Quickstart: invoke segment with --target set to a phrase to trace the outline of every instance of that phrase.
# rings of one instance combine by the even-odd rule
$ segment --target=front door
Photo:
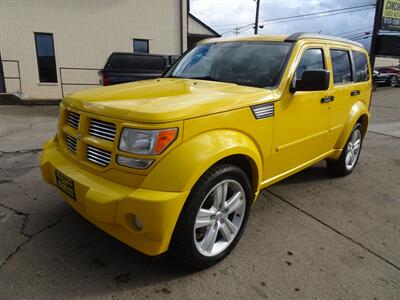
[[[322,154],[327,133],[329,118],[329,109],[327,103],[321,103],[321,99],[325,96],[326,91],[304,91],[291,93],[288,86],[280,100],[275,103],[275,110],[274,133],[272,155],[269,163],[266,167],[267,176],[267,180],[288,172],[308,162]],[[300,59],[294,73],[291,77],[294,80],[301,77],[303,72],[306,70],[326,69],[325,50],[321,45],[305,45],[300,52]]]

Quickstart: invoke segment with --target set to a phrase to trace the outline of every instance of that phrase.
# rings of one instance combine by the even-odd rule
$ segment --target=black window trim
[[[151,40],[147,39],[138,38],[134,38],[132,39],[133,49],[133,53],[138,54],[150,54],[150,45],[149,41]],[[139,41],[146,42],[147,44],[147,48],[148,52],[146,53],[140,52],[136,52],[135,49],[135,41]]]
[[[45,32],[34,32],[35,51],[36,57],[38,79],[39,83],[50,84],[57,84],[58,86],[58,76],[57,67],[56,52],[54,42],[54,37],[53,33]],[[53,49],[54,54],[54,58],[56,73],[55,71],[56,76],[56,80],[55,82],[45,81],[41,81],[40,77],[39,66],[38,46],[37,44],[36,35],[47,35],[52,37]]]
[[[340,48],[330,47],[329,50],[330,58],[332,69],[332,80],[333,86],[342,86],[346,85],[353,84],[355,83],[354,78],[354,64],[352,54],[352,49],[346,48]],[[331,50],[343,51],[347,52],[349,59],[350,63],[351,77],[351,81],[346,82],[342,83],[336,83],[334,82],[333,63],[331,54]]]

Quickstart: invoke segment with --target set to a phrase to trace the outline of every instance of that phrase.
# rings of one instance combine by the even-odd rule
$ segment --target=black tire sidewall
[[[251,188],[247,175],[238,167],[230,164],[220,164],[212,167],[200,178],[192,190],[182,210],[172,238],[172,251],[178,259],[188,266],[197,269],[207,268],[222,259],[230,253],[240,239],[245,229],[254,197]],[[195,220],[198,212],[205,198],[212,188],[220,182],[230,179],[234,180],[240,183],[246,195],[246,205],[245,214],[240,228],[232,243],[222,252],[214,256],[210,257],[202,255],[197,249],[193,235]]]

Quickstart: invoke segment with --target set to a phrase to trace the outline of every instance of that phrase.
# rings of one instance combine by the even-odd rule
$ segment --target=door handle
[[[360,90],[355,90],[351,91],[351,95],[350,93],[351,96],[356,96],[360,94]]]
[[[326,103],[334,101],[334,96],[328,96],[321,98],[321,103]]]

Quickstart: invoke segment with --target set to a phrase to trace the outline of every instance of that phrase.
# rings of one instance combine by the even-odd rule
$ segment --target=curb
[[[17,96],[13,94],[1,94],[0,97],[0,105],[18,105],[39,106],[58,106],[61,101],[61,99],[31,99],[23,100]]]

